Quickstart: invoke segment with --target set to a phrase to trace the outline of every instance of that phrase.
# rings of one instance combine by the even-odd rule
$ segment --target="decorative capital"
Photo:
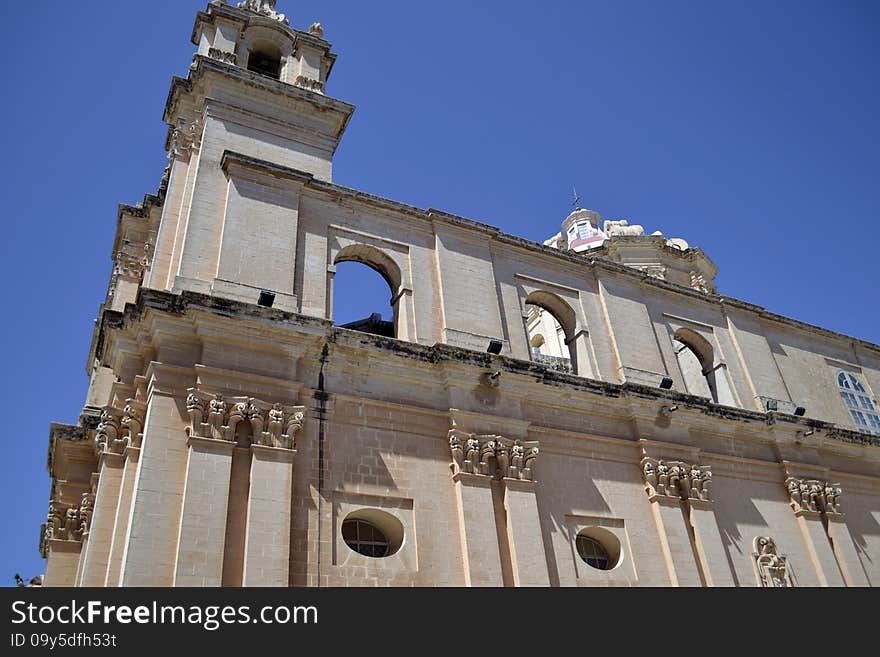
[[[237,397],[225,398],[220,394],[209,394],[192,387],[187,392],[186,406],[190,421],[187,431],[188,436],[221,440],[288,449],[293,449],[295,435],[304,426],[305,406],[286,406],[279,403],[272,404],[249,397]]]
[[[667,461],[646,457],[641,460],[640,464],[647,491],[650,496],[654,496],[711,501],[711,467],[706,465],[691,465],[681,461]]]
[[[94,441],[95,451],[98,456],[108,452],[122,454],[128,446],[139,447],[143,437],[143,426],[145,407],[144,403],[133,399],[127,399],[123,410],[110,406],[105,407],[102,412],[99,423],[95,430]]]
[[[790,496],[790,503],[795,512],[807,511],[818,512],[828,515],[837,515],[842,513],[840,508],[842,492],[841,484],[813,479],[806,479],[794,477],[788,477],[785,481],[785,486]]]
[[[796,584],[786,556],[779,554],[777,546],[773,538],[765,536],[757,536],[753,542],[753,557],[757,575],[760,586],[769,588],[780,587],[795,587]]]
[[[507,478],[534,482],[533,468],[539,453],[539,441],[525,441],[507,439],[501,436],[466,433],[457,429],[451,429],[448,434],[449,443],[453,462],[454,473],[462,472],[493,477],[501,479]]]

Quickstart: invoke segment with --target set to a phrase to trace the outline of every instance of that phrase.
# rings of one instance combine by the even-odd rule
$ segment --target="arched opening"
[[[710,343],[696,332],[686,329],[679,329],[674,335],[673,339],[677,358],[687,392],[691,394],[708,398],[718,403],[718,389],[714,359],[714,351]]]
[[[374,247],[359,244],[342,248],[334,260],[335,270],[332,280],[332,299],[334,323],[340,327],[387,337],[398,337],[398,308],[400,284],[399,268],[389,257]]]
[[[266,42],[262,42],[258,45],[255,45],[251,50],[248,57],[247,70],[269,77],[276,79],[280,79],[281,65],[281,54],[280,50],[276,45]]]
[[[545,291],[538,291],[530,293],[524,302],[527,313],[526,325],[532,360],[562,372],[571,373],[578,373],[577,354],[574,343],[576,320],[575,313],[569,305],[556,295]]]

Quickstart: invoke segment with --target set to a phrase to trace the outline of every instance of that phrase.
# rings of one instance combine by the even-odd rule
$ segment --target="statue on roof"
[[[276,0],[245,0],[237,4],[238,8],[247,10],[279,21],[286,25],[290,23],[284,14],[277,13],[275,10]]]

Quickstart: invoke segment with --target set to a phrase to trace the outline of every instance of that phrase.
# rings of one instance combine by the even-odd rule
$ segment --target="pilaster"
[[[232,456],[235,444],[229,441],[190,436],[187,441],[187,468],[174,586],[220,586],[222,582],[223,563]]]
[[[94,512],[91,519],[87,541],[83,552],[84,556],[82,570],[79,580],[79,585],[89,587],[100,587],[105,585],[106,577],[114,531],[125,459],[119,454],[107,452],[101,455],[95,497]]]
[[[251,469],[246,528],[243,582],[244,586],[264,586],[287,587],[289,582],[291,499],[292,492],[293,462],[296,450],[258,445],[251,445]]]

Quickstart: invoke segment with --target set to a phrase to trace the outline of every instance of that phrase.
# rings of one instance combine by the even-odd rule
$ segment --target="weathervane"
[[[575,188],[573,186],[573,203],[572,203],[575,210],[581,209],[580,208],[580,198]]]

